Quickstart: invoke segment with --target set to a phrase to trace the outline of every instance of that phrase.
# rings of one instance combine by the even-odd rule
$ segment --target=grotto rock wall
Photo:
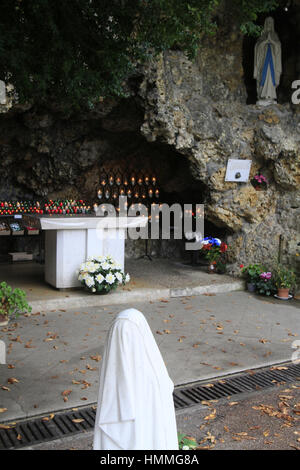
[[[171,51],[160,56],[148,69],[140,90],[145,107],[145,115],[142,132],[149,142],[165,142],[189,161],[194,177],[207,187],[205,201],[205,215],[207,219],[227,229],[227,241],[230,245],[231,272],[238,273],[240,263],[263,262],[270,266],[279,255],[279,244],[281,260],[300,271],[299,259],[300,245],[300,188],[300,108],[289,103],[263,108],[246,104],[247,99],[243,67],[243,38],[234,28],[230,33],[226,31],[202,44],[196,61],[192,64],[180,51]],[[259,171],[265,175],[269,182],[267,191],[256,191],[250,183],[231,183],[224,180],[228,158],[252,159],[250,179]]]

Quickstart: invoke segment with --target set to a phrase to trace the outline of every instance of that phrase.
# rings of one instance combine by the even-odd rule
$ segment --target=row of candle
[[[123,182],[124,186],[129,186],[130,183],[133,187],[136,183],[139,185],[146,184],[147,186],[151,184],[155,186],[157,181],[155,176],[150,177],[146,176],[144,177],[140,176],[136,178],[133,174],[129,180],[125,175],[123,178],[119,176],[114,176],[116,177],[111,176],[107,177],[108,176],[102,176],[100,179],[100,183],[102,186],[106,186],[107,184],[111,185],[111,186],[115,184],[119,186],[120,186]]]
[[[85,201],[81,200],[48,200],[42,204],[38,201],[35,202],[31,201],[0,201],[0,215],[4,215],[8,216],[13,215],[38,214],[36,215],[49,214],[58,214],[87,213],[91,213],[91,206],[86,205]]]
[[[192,209],[186,209],[185,208],[184,213],[180,213],[179,217],[182,219],[184,217],[202,217],[204,216],[203,209],[197,207],[196,211]],[[136,211],[142,211],[144,206],[143,203],[138,202],[140,203],[134,203],[133,206],[134,207]],[[160,211],[161,211],[163,207],[162,203],[158,204],[152,201],[151,206],[158,206]],[[97,211],[100,206],[101,209],[101,203],[99,206],[96,202],[93,206],[95,212],[98,212]],[[126,210],[129,206],[128,202],[125,202],[124,206]],[[154,216],[155,219],[159,219],[160,215],[158,214]],[[116,211],[120,213],[120,208],[116,206]],[[150,214],[147,218],[151,221],[152,216]],[[103,204],[103,209],[105,212],[105,204]],[[143,217],[147,217],[142,213],[141,213],[142,218]]]
[[[116,199],[120,196],[126,196],[129,198],[139,199],[137,198],[146,199],[147,197],[152,198],[155,196],[158,199],[160,194],[159,189],[149,188],[146,192],[145,190],[141,191],[140,192],[138,188],[133,189],[132,191],[129,187],[128,189],[122,187],[118,190],[114,190],[110,191],[109,189],[99,189],[97,195],[98,195],[98,199],[102,199],[103,197],[106,199]]]
[[[91,206],[87,205],[84,200],[76,200],[68,199],[66,200],[50,200],[45,203],[44,210],[46,214],[85,214],[91,212]]]
[[[43,212],[41,205],[39,201],[31,201],[27,200],[29,201],[0,201],[0,215],[16,215],[21,214],[19,215],[26,214],[42,214]]]

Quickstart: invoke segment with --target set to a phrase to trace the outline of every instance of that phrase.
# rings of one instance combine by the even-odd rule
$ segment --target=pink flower
[[[270,272],[264,272],[260,274],[260,277],[266,281],[269,279],[271,279],[272,275],[272,273]]]

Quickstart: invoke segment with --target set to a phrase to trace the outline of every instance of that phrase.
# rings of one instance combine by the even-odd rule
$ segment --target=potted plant
[[[269,272],[262,272],[259,276],[259,280],[258,278],[255,282],[255,288],[256,292],[262,295],[266,295],[268,296],[273,295],[276,291],[276,289],[274,281],[274,277],[272,273],[273,272],[267,271]]]
[[[248,291],[253,292],[256,290],[256,282],[259,281],[260,275],[261,273],[265,271],[265,268],[260,264],[255,263],[257,264],[249,264],[248,266],[244,266],[242,263],[240,266],[242,273],[246,276],[246,280],[247,286]]]
[[[289,295],[291,288],[295,287],[296,281],[296,276],[293,270],[286,267],[279,263],[276,267],[275,272],[274,281],[277,288],[277,297],[281,299],[289,299]]]
[[[267,189],[268,182],[264,175],[260,174],[257,174],[251,179],[251,183],[256,190],[263,190]]]
[[[206,259],[208,259],[209,263],[208,272],[211,273],[217,272],[219,270],[221,272],[225,272],[226,267],[225,264],[225,254],[228,248],[227,244],[226,244],[217,238],[211,237],[205,237],[201,242],[201,250],[205,255]]]
[[[129,282],[130,278],[129,274],[125,274],[119,265],[115,262],[111,256],[97,256],[99,257],[89,258],[86,262],[81,264],[78,275],[78,279],[86,289],[95,294],[106,294],[120,285]]]
[[[9,318],[14,314],[17,318],[21,312],[31,312],[31,308],[28,304],[26,300],[26,293],[22,289],[16,288],[14,290],[5,282],[0,282],[0,297],[1,301],[0,306],[0,326],[8,324]]]

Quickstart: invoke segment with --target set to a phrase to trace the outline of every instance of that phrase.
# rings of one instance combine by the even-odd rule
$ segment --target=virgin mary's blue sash
[[[276,86],[275,80],[275,76],[273,58],[271,49],[271,45],[269,43],[266,56],[264,64],[262,73],[261,84],[259,84],[263,87],[264,86],[267,74],[268,68],[270,65],[270,68],[272,80],[274,87]]]

